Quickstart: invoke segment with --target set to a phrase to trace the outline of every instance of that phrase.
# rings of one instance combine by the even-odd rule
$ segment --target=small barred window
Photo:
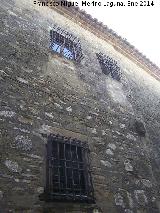
[[[76,201],[83,202],[94,203],[93,188],[92,184],[90,168],[88,155],[89,151],[88,145],[84,142],[82,142],[76,139],[67,138],[59,135],[51,135],[48,137],[47,150],[47,154],[46,177],[46,184],[45,195],[48,201],[57,201],[55,200],[64,201]]]
[[[50,49],[54,52],[70,60],[77,61],[75,62],[79,62],[82,60],[83,56],[80,42],[78,38],[69,33],[64,30],[63,31],[60,27],[54,26],[54,27],[50,32]]]
[[[98,59],[103,73],[107,75],[111,74],[111,76],[112,78],[118,80],[116,81],[120,81],[121,77],[121,70],[116,61],[112,59],[112,58],[101,53],[98,53],[96,54]]]

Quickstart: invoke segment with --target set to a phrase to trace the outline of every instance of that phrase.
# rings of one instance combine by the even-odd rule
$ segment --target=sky
[[[125,38],[141,52],[147,57],[154,63],[160,67],[160,0],[149,1],[145,1],[135,0],[134,2],[138,1],[138,6],[133,6],[117,7],[119,6],[109,7],[103,5],[110,0],[96,0],[101,2],[101,6],[81,6],[83,0],[78,0],[79,7],[84,10],[95,18],[102,22],[114,31],[123,38]],[[154,3],[154,6],[139,6],[140,2],[144,5],[145,4],[149,4]],[[121,1],[126,5],[128,4],[128,0],[118,0]],[[93,2],[93,0],[87,0],[87,2]],[[110,1],[117,2],[112,0]]]

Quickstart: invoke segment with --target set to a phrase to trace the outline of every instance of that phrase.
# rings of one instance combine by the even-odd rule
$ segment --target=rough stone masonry
[[[0,9],[1,22],[0,41],[1,45],[0,54],[0,132],[0,213],[7,213],[87,213],[91,212],[116,213],[160,213],[160,102],[160,82],[144,69],[125,55],[117,51],[113,45],[89,30],[82,19],[76,22],[72,16],[50,8],[34,5],[32,0],[1,0]],[[43,136],[51,133],[58,134],[88,142],[90,149],[91,167],[93,184],[95,196],[95,204],[70,203],[62,202],[57,203],[53,202],[48,203],[39,199],[39,195],[44,192],[45,182],[46,147],[47,138]],[[83,60],[79,64],[72,61],[53,53],[49,48],[50,44],[50,31],[55,24],[79,38],[84,56]],[[121,81],[117,81],[102,72],[101,68],[96,56],[100,52],[108,55],[119,63],[122,73]]]

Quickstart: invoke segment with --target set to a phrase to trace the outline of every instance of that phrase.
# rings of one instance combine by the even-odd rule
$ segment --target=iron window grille
[[[48,137],[48,141],[46,146],[47,148],[47,154],[46,177],[46,182],[45,195],[47,201],[76,201],[81,202],[94,203],[94,195],[92,181],[91,176],[90,165],[88,156],[89,152],[89,149],[87,144],[76,139],[67,138],[59,135],[53,135],[53,134]]]
[[[122,73],[121,74],[121,70],[119,66],[118,65],[117,61],[116,61],[110,57],[105,55],[101,53],[98,53],[96,54],[100,65],[103,73],[107,75],[111,74],[111,76],[112,78],[118,80],[116,81],[120,81]]]
[[[50,49],[54,52],[70,60],[71,60],[75,61],[79,63],[82,60],[83,56],[80,42],[78,38],[62,29],[59,27],[57,27],[56,24],[50,32]]]

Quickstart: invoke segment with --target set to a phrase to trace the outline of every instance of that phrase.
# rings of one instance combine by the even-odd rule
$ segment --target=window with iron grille
[[[48,137],[47,150],[47,154],[46,177],[46,186],[45,193],[48,201],[52,201],[56,200],[63,201],[74,201],[83,202],[94,203],[93,187],[92,184],[90,168],[88,155],[89,151],[87,144],[76,139],[67,138],[59,135],[51,135]]]
[[[78,38],[67,32],[59,27],[55,26],[54,26],[52,30],[50,32],[50,49],[54,52],[70,60],[77,61],[75,62],[79,62],[82,60],[83,56],[80,42]]]
[[[116,81],[120,81],[121,77],[121,70],[116,61],[112,59],[112,58],[101,53],[98,53],[96,54],[101,67],[103,73],[107,75],[109,75],[110,74],[112,78],[118,80]]]

